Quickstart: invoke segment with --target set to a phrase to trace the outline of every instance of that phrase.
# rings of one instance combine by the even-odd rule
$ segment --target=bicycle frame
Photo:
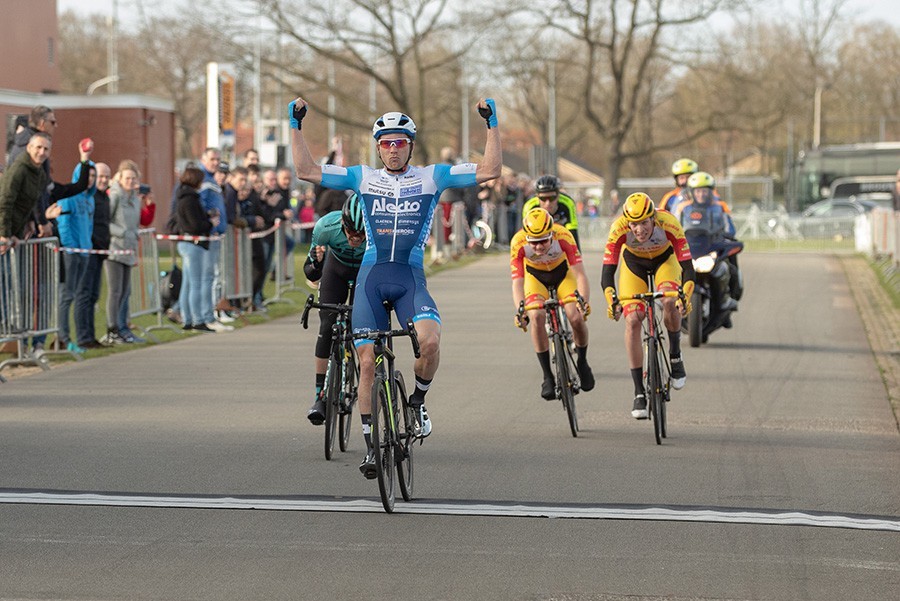
[[[395,474],[405,501],[411,500],[413,489],[413,473],[412,448],[415,437],[412,414],[408,404],[402,375],[394,366],[396,356],[393,351],[391,341],[394,336],[409,336],[417,359],[420,355],[418,342],[412,321],[408,320],[406,329],[363,332],[350,335],[351,339],[362,339],[374,341],[375,373],[372,391],[372,443],[376,456],[376,470],[381,500],[386,512],[393,513],[395,498]],[[401,428],[401,414],[403,423]]]
[[[670,377],[671,371],[668,355],[666,351],[666,331],[657,301],[662,298],[670,297],[681,298],[681,293],[674,291],[662,291],[656,290],[654,273],[650,273],[647,278],[648,292],[622,298],[619,300],[639,300],[645,305],[645,316],[642,322],[642,330],[644,387],[647,398],[649,412],[654,425],[654,433],[657,444],[661,444],[663,439],[667,437],[666,412],[666,404],[669,399],[671,381]]]
[[[563,304],[558,300],[556,287],[548,287],[549,297],[542,305],[546,315],[546,325],[551,351],[551,362],[555,367],[556,393],[566,411],[571,432],[573,437],[577,437],[579,429],[574,397],[580,392],[580,384],[575,357],[574,337]],[[576,299],[580,306],[584,308],[584,300],[576,290]],[[520,306],[522,310],[538,307],[525,307],[524,302]]]
[[[355,348],[346,334],[351,331],[350,320],[352,304],[317,303],[309,294],[301,320],[303,327],[308,329],[308,313],[313,308],[337,314],[332,331],[332,341],[325,376],[325,387],[324,391],[326,404],[325,429],[325,457],[330,460],[333,456],[335,433],[339,428],[339,446],[341,451],[346,451],[348,447],[351,424],[352,409],[356,399],[356,389],[359,378]],[[350,282],[350,298],[352,303],[354,283]]]

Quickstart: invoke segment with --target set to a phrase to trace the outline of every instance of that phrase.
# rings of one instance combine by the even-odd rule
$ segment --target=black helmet
[[[561,185],[559,178],[553,175],[544,175],[538,178],[535,184],[535,190],[537,193],[554,192],[559,192]]]
[[[356,193],[353,193],[345,202],[342,208],[342,218],[343,224],[349,231],[358,232],[364,231],[363,216],[363,207]]]

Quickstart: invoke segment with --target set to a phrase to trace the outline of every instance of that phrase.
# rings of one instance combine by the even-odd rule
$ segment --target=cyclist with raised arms
[[[672,383],[673,388],[680,389],[685,385],[686,375],[680,349],[681,319],[691,311],[690,299],[694,288],[695,275],[689,247],[680,223],[670,213],[656,210],[653,202],[648,195],[638,192],[627,197],[623,206],[623,213],[611,226],[604,255],[601,282],[608,305],[608,316],[615,321],[625,314],[625,345],[635,389],[632,416],[638,419],[648,419],[647,402],[643,386],[641,324],[645,316],[643,303],[633,300],[620,302],[615,285],[615,272],[621,261],[619,272],[619,293],[627,297],[647,291],[647,275],[654,272],[658,291],[682,291],[680,299],[668,297],[662,299],[664,324],[668,333]]]
[[[366,235],[363,222],[362,206],[354,193],[344,203],[342,210],[331,211],[319,219],[314,226],[308,255],[303,268],[309,282],[318,282],[319,303],[341,304],[353,301],[349,296],[351,284],[356,281],[365,248]],[[320,326],[315,349],[315,400],[307,414],[308,421],[317,426],[325,422],[324,384],[332,341],[332,332],[337,316],[333,311],[319,310]]]
[[[367,243],[358,278],[352,318],[354,333],[387,329],[390,318],[382,302],[392,303],[400,325],[413,319],[422,354],[414,363],[416,386],[408,401],[415,408],[420,437],[431,434],[431,423],[423,401],[438,368],[441,327],[440,315],[426,285],[424,270],[424,248],[430,233],[434,211],[442,191],[448,188],[469,187],[501,176],[502,156],[497,112],[493,99],[480,99],[476,108],[488,126],[483,160],[477,164],[413,166],[409,164],[416,138],[416,125],[410,117],[400,112],[388,112],[375,121],[373,131],[383,168],[377,169],[361,165],[346,167],[318,164],[312,157],[301,128],[309,106],[305,100],[297,98],[288,105],[292,134],[292,149],[298,178],[329,188],[352,190],[357,193],[363,205]],[[375,478],[375,457],[371,445],[371,391],[374,380],[374,349],[372,341],[357,341],[360,368],[359,405],[368,452],[359,469],[369,479]]]
[[[577,208],[574,199],[561,192],[561,182],[559,178],[553,175],[542,175],[535,183],[535,196],[527,200],[523,205],[523,218],[528,214],[530,210],[537,207],[544,208],[553,216],[554,222],[566,228],[574,238],[576,244],[580,249],[580,243],[578,232]]]
[[[571,325],[577,354],[577,367],[582,390],[589,391],[594,388],[595,382],[592,371],[587,362],[588,330],[584,319],[590,314],[589,296],[590,291],[580,252],[570,232],[563,226],[556,224],[548,211],[540,207],[532,208],[523,220],[523,229],[516,233],[511,242],[510,260],[513,302],[517,312],[523,300],[529,311],[515,316],[516,325],[524,329],[532,322],[531,337],[543,374],[541,396],[548,401],[555,398],[555,380],[551,365],[548,334],[545,328],[546,315],[542,304],[549,298],[548,286],[556,287],[558,300],[564,304],[566,315]],[[576,291],[584,300],[584,316],[576,303]]]

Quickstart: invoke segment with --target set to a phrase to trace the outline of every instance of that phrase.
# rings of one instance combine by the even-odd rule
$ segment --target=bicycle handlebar
[[[365,332],[355,333],[350,334],[346,337],[351,340],[370,340],[375,341],[386,338],[392,338],[398,336],[407,336],[410,338],[415,358],[419,358],[421,354],[417,334],[411,319],[407,321],[407,326],[405,329],[385,330],[373,330]]]
[[[338,313],[347,313],[352,311],[352,305],[328,303],[320,303],[314,301],[314,297],[311,293],[307,299],[301,319],[304,329],[308,329],[308,314],[312,308]]]
[[[668,291],[658,291],[636,294],[632,296],[620,297],[617,299],[620,301],[636,300],[643,301],[647,301],[665,297],[680,298],[684,295],[678,291],[666,290]]]

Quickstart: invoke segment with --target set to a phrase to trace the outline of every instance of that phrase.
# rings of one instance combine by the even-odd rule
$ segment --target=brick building
[[[109,164],[114,172],[120,160],[131,159],[137,162],[142,171],[142,182],[152,185],[158,205],[155,227],[160,230],[168,217],[169,201],[174,183],[175,151],[175,126],[174,103],[168,100],[138,94],[59,95],[60,75],[56,59],[58,30],[55,0],[0,0],[0,56],[4,56],[3,67],[0,71],[0,114],[8,145],[12,135],[16,116],[29,114],[34,105],[46,105],[53,109],[59,123],[54,135],[51,161],[54,179],[61,181],[68,179],[78,158],[77,144],[80,139],[90,136],[96,144],[92,159]]]

